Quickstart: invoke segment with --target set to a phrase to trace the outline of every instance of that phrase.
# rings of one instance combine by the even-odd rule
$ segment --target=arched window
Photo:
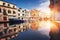
[[[13,11],[13,15],[14,14],[17,12]]]
[[[16,28],[15,27],[14,32],[16,32]]]
[[[5,9],[3,9],[3,14],[6,15],[7,14]]]
[[[8,10],[8,13],[11,13],[11,10]]]
[[[3,6],[5,6],[5,3],[3,3]]]
[[[17,10],[20,12],[20,9]]]
[[[0,14],[2,12],[0,7]]]
[[[10,7],[10,4],[7,5]]]

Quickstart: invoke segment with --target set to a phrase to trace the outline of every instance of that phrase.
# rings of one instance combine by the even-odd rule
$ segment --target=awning
[[[26,22],[24,20],[14,19],[9,19],[9,24],[12,25],[16,24],[20,24]]]

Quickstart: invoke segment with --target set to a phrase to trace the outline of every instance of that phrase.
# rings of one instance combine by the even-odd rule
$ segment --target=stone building
[[[49,32],[50,36],[50,40],[60,40],[59,36],[60,38],[60,5],[59,7],[60,3],[60,0],[50,0],[50,7],[51,13],[51,17],[52,23],[56,26],[52,26],[55,28],[50,28],[50,34]]]
[[[60,15],[59,17],[60,13],[60,5],[59,7],[60,3],[60,0],[50,0],[50,4],[51,16],[52,20],[53,20],[59,21],[60,19]]]
[[[29,20],[30,22],[30,14],[29,10],[24,9],[20,8],[19,8],[14,4],[8,2],[0,1],[0,36],[1,34],[0,39],[3,40],[10,40],[10,38],[14,38],[15,37],[18,35],[18,32],[22,32],[27,30],[28,28],[29,30],[30,25]],[[20,22],[21,24],[20,24],[17,22]],[[18,23],[18,24],[13,24],[16,23]],[[14,25],[9,25],[12,24]],[[21,23],[21,22],[22,20],[22,23]],[[24,24],[24,22],[25,22],[25,23]],[[6,36],[7,36],[7,37],[6,38]],[[3,38],[2,39],[2,37],[3,37]]]
[[[31,29],[36,30],[38,29],[39,25],[39,11],[34,9],[35,10],[30,10],[30,19]]]
[[[17,8],[15,4],[10,3],[2,1],[0,1],[0,33],[1,37],[0,35],[0,40],[10,40],[10,38],[13,38],[17,36],[19,31],[19,28],[21,28],[17,25],[9,25],[9,22],[11,22],[10,19],[18,19],[17,14]]]
[[[18,26],[22,26],[24,29],[24,31],[27,27],[28,30],[30,23],[29,22],[30,18],[29,20],[30,16],[30,12],[28,10],[20,8],[16,9],[18,10],[18,15],[17,16],[19,20],[24,20],[26,22]],[[25,29],[25,27],[26,27],[26,28]]]

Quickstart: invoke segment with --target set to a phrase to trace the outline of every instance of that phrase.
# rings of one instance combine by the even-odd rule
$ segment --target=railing
[[[10,21],[4,20],[2,21],[0,21],[0,25],[2,23],[8,23]]]

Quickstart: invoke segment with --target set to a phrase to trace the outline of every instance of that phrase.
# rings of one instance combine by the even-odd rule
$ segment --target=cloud
[[[40,16],[44,16],[44,14],[49,16],[50,15],[50,11],[49,7],[50,1],[48,0],[43,0],[43,2],[36,8],[42,12],[40,15]],[[50,29],[49,29],[44,25],[41,26],[42,28],[39,28],[38,31],[43,31],[40,33],[43,33],[49,36],[49,33]],[[43,23],[45,23],[44,21]],[[42,0],[40,0],[40,1],[41,1]],[[46,13],[48,14],[45,14]],[[43,26],[44,27],[42,27],[42,26]]]
[[[40,6],[36,8],[41,11],[45,11],[45,12],[50,9],[49,8],[50,1],[48,0],[44,0],[44,2],[43,2],[39,5]]]
[[[39,14],[40,16],[44,16],[44,13],[47,17],[50,17],[50,8],[49,10],[50,1],[48,0],[44,0],[44,2],[43,2],[37,7],[38,11],[39,9],[41,13]],[[45,14],[45,13],[46,13],[47,14]],[[40,14],[41,14],[42,15],[40,15]]]

